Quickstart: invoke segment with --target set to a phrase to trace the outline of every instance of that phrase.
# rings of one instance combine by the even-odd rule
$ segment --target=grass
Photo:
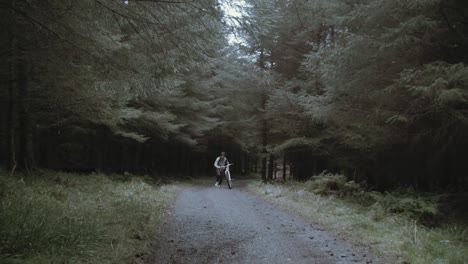
[[[161,220],[169,203],[173,200],[180,187],[176,185],[153,186],[151,179],[139,177],[113,177],[100,174],[83,175],[52,172],[39,172],[32,176],[15,175],[15,177],[6,176],[6,172],[0,170],[0,263],[143,263],[145,258],[151,251],[151,243],[155,238]]]
[[[364,193],[351,182],[347,183],[348,187],[340,189],[339,185],[331,184],[322,177],[317,177],[305,183],[272,184],[252,183],[248,188],[266,199],[300,214],[342,237],[346,237],[353,241],[358,241],[365,245],[370,245],[376,255],[380,255],[390,263],[436,263],[459,264],[468,263],[468,229],[466,224],[459,224],[439,222],[436,227],[429,227],[420,223],[420,216],[427,212],[438,217],[436,212],[426,198],[413,199],[419,202],[412,202],[408,195],[401,192],[393,194]],[[403,205],[398,207],[394,204],[397,200]],[[329,192],[325,191],[324,185],[328,185]],[[403,207],[410,212],[399,210]],[[416,218],[414,212],[419,212]],[[352,194],[347,192],[354,189]],[[397,210],[393,210],[396,206]]]

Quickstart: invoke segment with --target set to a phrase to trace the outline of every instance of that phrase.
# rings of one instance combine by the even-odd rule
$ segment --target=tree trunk
[[[188,167],[189,165],[189,176],[192,177],[193,177],[193,153],[190,153],[189,157],[189,161],[187,162],[189,162]]]
[[[287,180],[286,179],[286,165],[287,167],[286,158],[286,153],[284,153],[283,156],[283,166],[282,171],[283,181]]]
[[[18,67],[18,86],[20,94],[20,100],[18,100],[20,111],[20,148],[19,163],[22,169],[24,169],[27,171],[35,167],[33,141],[33,128],[30,109],[31,100],[30,96],[26,71],[26,67],[24,62],[20,62],[20,64]]]
[[[270,154],[269,156],[268,173],[268,180],[272,180],[273,179],[274,169],[274,155]]]
[[[262,128],[262,169],[261,167],[262,180],[265,181],[267,180],[267,152],[266,147],[268,143],[267,125],[267,121],[265,116],[263,117]],[[262,70],[266,70],[265,63],[264,49],[262,46],[258,62],[259,66]],[[262,104],[261,106],[264,111],[266,107],[267,98],[266,93],[266,87],[264,87],[264,90],[262,96]]]
[[[267,152],[266,147],[268,142],[267,135],[267,124],[266,120],[263,120],[262,135],[262,166],[261,168],[262,180],[265,181],[267,180]],[[264,106],[266,104],[265,102]]]
[[[128,161],[128,156],[127,158],[128,149],[126,140],[122,140],[121,146],[121,154],[120,152],[121,160],[121,173],[123,173],[128,170],[128,165],[127,167]]]
[[[244,154],[244,169],[243,173],[245,174],[249,174],[250,172],[250,158],[248,153],[246,151]]]
[[[16,57],[15,50],[16,52],[15,27],[15,13],[13,9],[11,9],[9,15],[9,30],[8,34],[9,40],[9,55],[8,61],[9,65],[8,82],[8,98],[7,121],[7,154],[8,152],[7,161],[7,166],[12,175],[17,166],[15,136],[16,138],[16,111],[14,90],[15,84],[15,61]],[[15,1],[14,0],[10,1],[13,6],[15,5]]]
[[[276,180],[277,178],[278,166],[277,168],[278,163],[277,165],[277,161],[275,158],[274,162],[273,173],[273,179]]]
[[[295,179],[294,168],[294,163],[290,161],[289,166],[289,172],[291,179]]]
[[[263,153],[262,158],[262,169],[261,167],[262,180],[265,181],[267,180],[267,169],[266,171],[267,165],[267,161],[266,156],[263,156],[264,155],[266,155],[266,153]]]
[[[254,173],[258,173],[258,155],[256,155],[254,163]]]
[[[142,173],[140,165],[141,157],[141,144],[140,144],[136,142],[132,142],[134,152],[133,167],[133,172],[136,174],[140,174]]]

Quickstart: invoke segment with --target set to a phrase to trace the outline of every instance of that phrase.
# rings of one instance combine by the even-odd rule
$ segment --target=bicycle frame
[[[230,190],[232,188],[231,181],[232,180],[231,177],[229,169],[230,166],[234,164],[232,163],[226,166],[224,171],[224,175],[226,178],[227,183]]]

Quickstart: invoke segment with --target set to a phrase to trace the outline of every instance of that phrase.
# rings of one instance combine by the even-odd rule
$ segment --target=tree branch
[[[299,11],[298,11],[296,3],[294,3],[294,6],[296,13],[298,19],[302,28],[306,28],[305,27],[299,14]]]
[[[129,0],[129,2],[144,2],[161,3],[178,4],[186,4],[189,2],[178,1],[162,0]]]
[[[13,10],[25,18],[29,20],[35,24],[40,26],[41,28],[45,29],[66,43],[73,47],[78,49],[87,54],[98,61],[103,61],[101,63],[107,66],[109,66],[117,70],[122,73],[127,74],[131,74],[117,66],[113,64],[103,60],[103,59],[89,51],[77,45],[49,27],[40,21],[21,10],[12,6],[7,5],[3,5]]]
[[[142,18],[137,18],[129,16],[118,11],[104,4],[100,1],[98,0],[94,0],[94,2],[108,10],[113,13],[123,17],[127,19],[128,19],[139,22],[149,24],[155,25],[159,26],[159,24],[150,21],[144,20],[140,19]]]

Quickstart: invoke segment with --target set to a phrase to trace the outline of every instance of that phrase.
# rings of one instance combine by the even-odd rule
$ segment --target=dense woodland
[[[464,0],[257,0],[232,1],[210,0],[184,1],[60,0],[5,0],[0,3],[1,36],[0,55],[2,62],[0,72],[0,162],[10,171],[32,171],[36,168],[162,175],[190,175],[212,172],[212,163],[219,151],[226,151],[229,159],[236,164],[236,173],[259,172],[265,180],[284,177],[303,180],[324,170],[343,173],[350,179],[382,189],[408,184],[425,191],[448,187],[466,188],[468,181],[468,29],[468,2]]]

